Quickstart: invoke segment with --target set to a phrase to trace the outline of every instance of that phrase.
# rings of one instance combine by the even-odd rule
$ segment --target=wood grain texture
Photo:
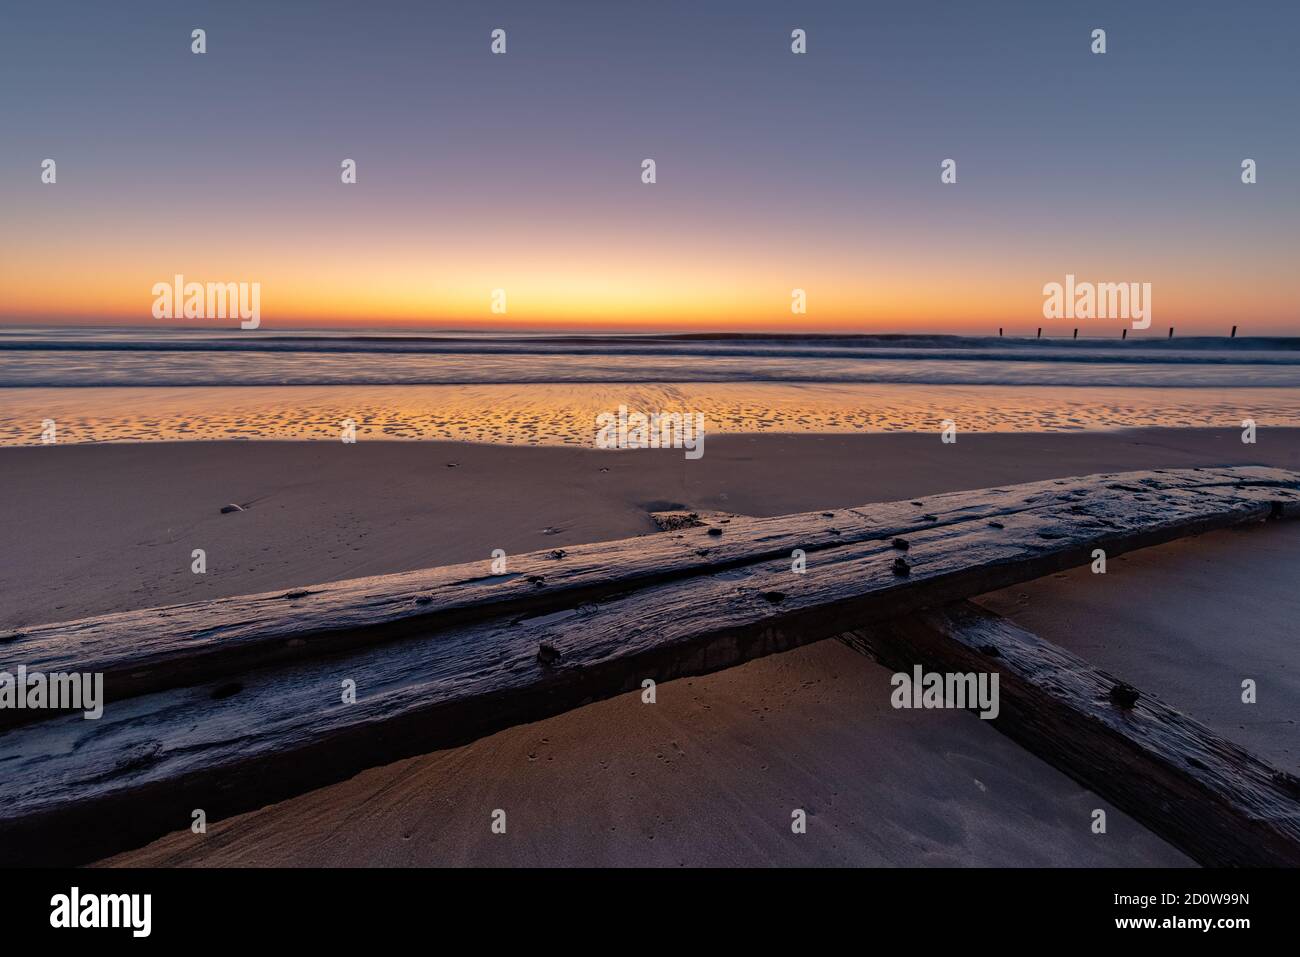
[[[566,600],[509,614],[295,660],[274,660],[241,674],[133,696],[111,704],[98,722],[61,715],[0,733],[0,863],[79,864],[188,826],[192,809],[201,808],[214,820],[350,776],[367,767],[458,743],[639,687],[645,678],[660,682],[714,671],[929,606],[975,595],[1086,562],[1098,546],[1113,554],[1205,530],[1291,513],[1298,504],[1292,473],[1274,474],[1255,486],[1217,475],[1210,483],[1106,480],[997,491],[945,498],[944,521],[908,526],[906,551],[893,542],[901,525],[872,509],[856,516],[872,533],[810,553],[807,573],[793,574],[788,549],[807,546],[778,520],[765,520],[762,542],[779,541],[778,555],[633,587],[627,584],[592,601],[583,588],[570,589]],[[357,704],[341,703],[342,680],[357,682]],[[818,524],[798,515],[804,536],[818,533]],[[662,544],[654,537],[632,541],[655,550]],[[257,619],[277,627],[283,617],[263,616]],[[905,554],[910,567],[902,574],[895,563]],[[737,550],[753,556],[753,537]],[[896,515],[898,503],[880,510]]]
[[[1000,713],[988,723],[1127,813],[1205,866],[1300,866],[1300,779],[1274,768],[1175,709],[997,615],[966,601],[850,632],[840,639],[893,669],[910,673],[914,665],[939,673],[998,673]]]
[[[485,561],[95,617],[34,627],[0,635],[0,670],[24,664],[29,670],[103,672],[108,700],[193,684],[267,665],[459,626],[498,616],[530,614],[581,604],[631,589],[716,572],[759,561],[786,557],[797,547],[810,554],[851,544],[894,539],[975,520],[1084,507],[1103,499],[1120,499],[1150,506],[1166,494],[1181,492],[1276,504],[1277,509],[1300,510],[1300,474],[1261,466],[1116,473],[933,496],[929,498],[767,518],[735,518],[728,523],[508,557],[507,574],[493,575]],[[0,711],[0,727],[31,718],[30,712]]]

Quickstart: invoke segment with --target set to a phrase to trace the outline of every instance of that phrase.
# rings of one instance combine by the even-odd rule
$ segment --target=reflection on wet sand
[[[1239,427],[1243,419],[1253,418],[1260,427],[1300,422],[1300,392],[1286,389],[1244,388],[1217,391],[1172,388],[1042,387],[752,383],[365,386],[45,388],[0,389],[0,445],[40,444],[43,420],[57,422],[59,443],[245,439],[338,439],[345,419],[355,420],[358,439],[447,439],[500,444],[591,446],[598,416],[624,405],[634,412],[703,412],[709,434],[754,433],[937,431],[944,419],[954,420],[960,432],[1040,432],[1147,427]]]

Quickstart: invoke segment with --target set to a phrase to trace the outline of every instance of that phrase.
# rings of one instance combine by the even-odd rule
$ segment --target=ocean
[[[1011,386],[1300,387],[1300,338],[1079,339],[936,336],[756,336],[698,335],[661,336],[355,333],[330,331],[293,333],[136,329],[13,329],[0,331],[0,387],[129,386],[395,385],[649,382],[794,382]]]

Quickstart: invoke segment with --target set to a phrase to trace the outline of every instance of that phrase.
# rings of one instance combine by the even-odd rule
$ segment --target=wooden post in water
[[[1038,327],[1037,334],[1037,338],[1041,339],[1042,331],[1042,327]]]
[[[1122,331],[1121,339],[1125,341],[1127,334],[1127,328],[1123,328]]]
[[[1230,338],[1235,338],[1236,333],[1237,329],[1237,325],[1233,325],[1230,334]]]
[[[1174,327],[1171,326],[1169,329],[1168,338],[1172,339],[1174,335]]]
[[[1078,336],[1078,328],[1076,327],[1073,331],[1073,339],[1077,340]]]

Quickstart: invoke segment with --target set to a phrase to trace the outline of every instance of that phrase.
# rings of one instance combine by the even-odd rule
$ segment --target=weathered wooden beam
[[[1173,708],[995,614],[965,601],[846,633],[840,640],[895,670],[911,674],[915,664],[938,673],[996,673],[999,677],[999,714],[989,721],[994,727],[1130,815],[1205,866],[1300,866],[1300,779],[1276,769]]]
[[[635,588],[702,575],[788,555],[797,547],[809,554],[856,543],[877,542],[981,519],[994,521],[1016,515],[1071,510],[1084,512],[1100,502],[1122,500],[1157,509],[1164,495],[1203,496],[1220,503],[1261,502],[1277,509],[1300,510],[1300,473],[1264,467],[1226,467],[1107,474],[940,495],[922,499],[767,518],[736,518],[725,524],[509,557],[507,574],[493,575],[486,561],[121,613],[32,627],[0,635],[0,669],[25,665],[29,670],[102,672],[108,701],[215,679],[255,668],[474,623],[502,615],[533,614],[592,601]],[[28,711],[0,711],[0,728],[33,717]],[[1233,522],[1259,516],[1234,512],[1223,517]]]
[[[278,663],[239,676],[134,697],[111,704],[98,722],[64,715],[0,733],[0,863],[74,863],[98,858],[187,825],[192,808],[202,808],[214,820],[353,775],[366,767],[464,742],[511,725],[541,718],[656,681],[707,673],[929,606],[982,593],[1086,562],[1096,546],[1115,554],[1183,535],[1278,514],[1277,498],[1293,488],[1214,485],[1201,487],[1108,489],[1109,494],[1066,494],[1034,507],[954,520],[908,534],[906,547],[887,536],[822,549],[810,558],[806,574],[793,573],[787,548],[801,543],[783,539],[781,556],[651,585],[586,603],[446,628],[344,653]],[[356,682],[358,703],[341,703],[341,683]]]

